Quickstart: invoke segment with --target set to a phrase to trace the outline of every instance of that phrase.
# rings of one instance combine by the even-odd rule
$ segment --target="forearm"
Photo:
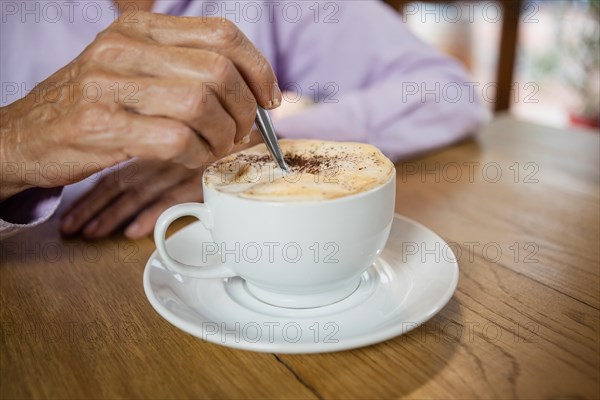
[[[303,94],[315,96],[320,103],[299,114],[277,121],[278,132],[284,137],[304,137],[369,142],[379,147],[394,160],[457,140],[477,128],[484,119],[484,114],[471,90],[465,69],[451,58],[422,42],[408,31],[398,14],[380,2],[365,1],[337,2],[339,11],[336,15],[338,22],[334,24],[316,24],[313,29],[301,31],[296,24],[288,24],[282,21],[279,30],[282,45],[279,50],[284,54],[286,62],[282,64],[282,87],[300,87]],[[325,92],[333,87],[338,91],[334,94]],[[457,86],[461,90],[457,97],[453,91]]]
[[[452,73],[452,68],[442,70],[420,71],[415,75],[398,73],[380,80],[374,84],[347,94],[341,93],[337,103],[320,103],[297,114],[283,119],[277,122],[277,130],[283,137],[296,138],[304,137],[337,140],[367,142],[377,146],[389,157],[395,160],[461,139],[471,133],[481,125],[485,119],[485,113],[473,94],[466,77],[458,73]]]

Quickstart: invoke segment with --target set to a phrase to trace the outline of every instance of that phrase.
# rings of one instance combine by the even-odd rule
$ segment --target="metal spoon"
[[[255,122],[258,129],[269,151],[274,159],[282,170],[289,172],[288,168],[283,157],[275,132],[274,126],[268,113],[264,108],[258,106],[257,110],[257,114]]]

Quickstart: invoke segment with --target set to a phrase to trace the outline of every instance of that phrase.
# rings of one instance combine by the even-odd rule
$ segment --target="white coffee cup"
[[[187,203],[174,206],[164,212],[157,221],[154,233],[157,250],[166,267],[175,272],[192,278],[221,278],[239,276],[245,280],[248,290],[260,300],[277,306],[295,308],[310,308],[334,303],[347,297],[358,288],[361,274],[373,263],[388,239],[394,213],[395,185],[395,171],[388,180],[372,189],[345,197],[323,200],[278,202],[250,199],[222,192],[203,184],[205,204]],[[172,258],[165,245],[165,234],[172,221],[184,216],[197,217],[211,234],[213,239],[212,243],[198,243],[198,251],[221,251],[224,262],[220,265],[203,267],[184,264]]]

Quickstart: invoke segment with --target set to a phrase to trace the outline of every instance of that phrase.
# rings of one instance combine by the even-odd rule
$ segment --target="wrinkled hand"
[[[185,202],[199,202],[203,201],[202,190],[202,174],[205,168],[188,169],[176,163],[144,160],[136,160],[120,169],[113,170],[105,175],[86,193],[72,204],[63,214],[61,222],[62,234],[71,235],[78,233],[89,239],[99,239],[107,236],[121,228],[125,228],[124,233],[130,239],[142,238],[152,232],[155,223],[161,213],[173,205]]]
[[[74,60],[36,87],[24,98],[0,109],[0,161],[11,169],[3,169],[0,201],[30,187],[55,187],[77,182],[94,173],[134,157],[172,161],[196,169],[210,158],[218,158],[230,152],[234,144],[241,141],[249,134],[255,118],[257,103],[266,108],[274,108],[280,104],[281,96],[272,68],[265,58],[232,22],[219,18],[193,18],[138,12],[133,21],[119,19],[103,32]],[[38,170],[46,172],[51,165],[51,174],[24,172]]]

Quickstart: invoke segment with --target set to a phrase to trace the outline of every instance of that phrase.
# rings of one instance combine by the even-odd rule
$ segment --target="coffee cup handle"
[[[223,264],[214,266],[207,267],[195,266],[182,263],[171,257],[166,247],[165,236],[167,230],[171,223],[177,219],[184,216],[190,216],[198,218],[203,225],[210,231],[213,226],[213,216],[211,211],[205,204],[195,203],[183,203],[172,207],[163,212],[157,221],[154,231],[154,238],[158,253],[167,268],[174,272],[193,278],[223,278],[238,275]]]

